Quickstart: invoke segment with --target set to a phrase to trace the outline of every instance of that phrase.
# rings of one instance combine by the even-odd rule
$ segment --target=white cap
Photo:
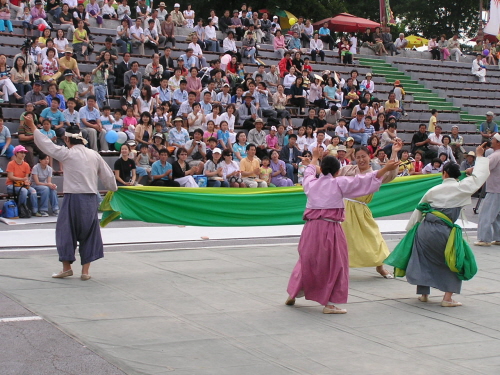
[[[486,116],[494,116],[494,113],[490,111],[489,110],[486,114]]]
[[[179,7],[180,7],[180,4],[179,3],[175,3],[174,6],[174,8]]]
[[[212,152],[213,153],[217,153],[221,154],[222,152],[220,148],[214,148]]]
[[[273,19],[278,19],[278,16],[274,15],[276,16],[273,16]]]
[[[499,133],[495,133],[493,136],[493,138],[495,138],[499,143],[500,141],[500,135]]]
[[[271,126],[270,130],[272,130],[277,131],[277,130],[276,126]]]
[[[287,125],[286,131],[293,130],[293,127],[289,125],[288,127]]]

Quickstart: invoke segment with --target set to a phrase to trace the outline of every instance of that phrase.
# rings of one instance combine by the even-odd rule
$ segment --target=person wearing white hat
[[[223,164],[222,151],[219,147],[212,150],[212,158],[205,163],[203,174],[208,177],[207,187],[229,187],[229,182],[223,179]]]
[[[498,125],[493,121],[494,119],[495,114],[493,112],[489,111],[486,114],[486,121],[482,123],[481,124],[479,128],[480,133],[482,137],[482,142],[486,142],[489,141],[492,135],[498,132]]]
[[[182,13],[179,9],[180,9],[180,5],[179,3],[175,3],[174,6],[174,10],[170,13],[172,16],[172,20],[175,26],[180,27],[182,27],[186,25],[187,23]]]
[[[164,2],[160,2],[158,6],[158,19],[162,22],[166,20],[168,13],[168,12],[166,9],[166,5]]]
[[[372,73],[368,72],[365,76],[366,77],[365,80],[362,81],[360,86],[362,91],[364,86],[364,91],[368,91],[371,95],[375,90],[375,86],[373,81],[372,80]]]
[[[500,133],[495,133],[491,139],[491,148],[495,151],[488,156],[490,173],[485,186],[486,195],[480,209],[477,236],[478,241],[473,244],[483,246],[500,245]]]
[[[465,171],[468,175],[472,174],[473,168],[475,164],[476,156],[474,151],[470,151],[466,156],[464,161],[461,164],[460,171]]]
[[[34,142],[41,151],[64,164],[64,198],[60,209],[56,226],[56,246],[63,269],[58,273],[53,274],[52,278],[65,278],[73,275],[72,263],[76,261],[75,252],[78,245],[82,267],[81,280],[85,281],[90,279],[89,271],[90,263],[103,257],[103,243],[99,226],[98,209],[98,180],[107,191],[117,191],[117,186],[115,176],[112,170],[97,152],[85,147],[86,142],[78,125],[74,125],[67,127],[64,139],[67,147],[57,146],[47,137],[38,130],[31,115],[26,115],[25,124],[34,133]]]
[[[262,118],[256,118],[254,124],[255,128],[251,129],[248,133],[248,143],[255,145],[256,149],[256,154],[259,159],[265,156],[268,156],[267,153],[266,134],[263,129],[264,124]]]
[[[271,25],[270,33],[274,36],[275,36],[277,30],[280,30],[281,32],[281,27],[280,25],[278,16],[274,15],[273,18]]]

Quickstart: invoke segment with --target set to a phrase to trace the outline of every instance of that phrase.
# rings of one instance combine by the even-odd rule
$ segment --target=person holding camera
[[[203,135],[203,130],[199,128],[194,131],[192,140],[187,141],[184,147],[186,148],[188,156],[187,156],[186,160],[192,168],[198,167],[198,171],[201,172],[203,171],[204,162],[203,162],[206,158],[206,151],[207,153],[206,144],[202,141]]]
[[[113,88],[115,79],[114,74],[114,63],[109,52],[105,52],[102,58],[98,63],[97,67],[92,71],[92,81],[94,85],[95,94],[97,98],[97,103],[99,107],[103,107],[102,106],[106,100],[106,92]]]
[[[150,78],[151,82],[154,87],[158,87],[160,86],[160,82],[163,74],[163,67],[160,63],[160,57],[158,53],[155,53],[152,58],[152,62],[148,64],[147,65],[144,72],[144,76]]]

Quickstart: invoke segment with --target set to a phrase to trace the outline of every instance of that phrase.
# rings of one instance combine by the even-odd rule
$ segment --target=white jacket
[[[445,179],[441,184],[430,189],[423,197],[419,203],[425,202],[436,208],[449,208],[462,207],[471,204],[471,195],[483,185],[489,176],[490,172],[489,167],[489,160],[485,157],[477,157],[472,175],[460,181],[450,178]],[[416,223],[422,221],[422,213],[415,209],[407,225],[406,230],[410,230]]]

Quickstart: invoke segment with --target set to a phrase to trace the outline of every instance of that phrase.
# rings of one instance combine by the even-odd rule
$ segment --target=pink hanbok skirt
[[[295,298],[304,295],[307,300],[312,300],[324,305],[337,303],[342,304],[347,302],[348,296],[349,270],[348,252],[346,239],[340,222],[344,220],[344,208],[319,210],[307,209],[302,217],[307,221],[304,226],[298,246],[299,259],[291,275],[287,290],[290,297]]]

